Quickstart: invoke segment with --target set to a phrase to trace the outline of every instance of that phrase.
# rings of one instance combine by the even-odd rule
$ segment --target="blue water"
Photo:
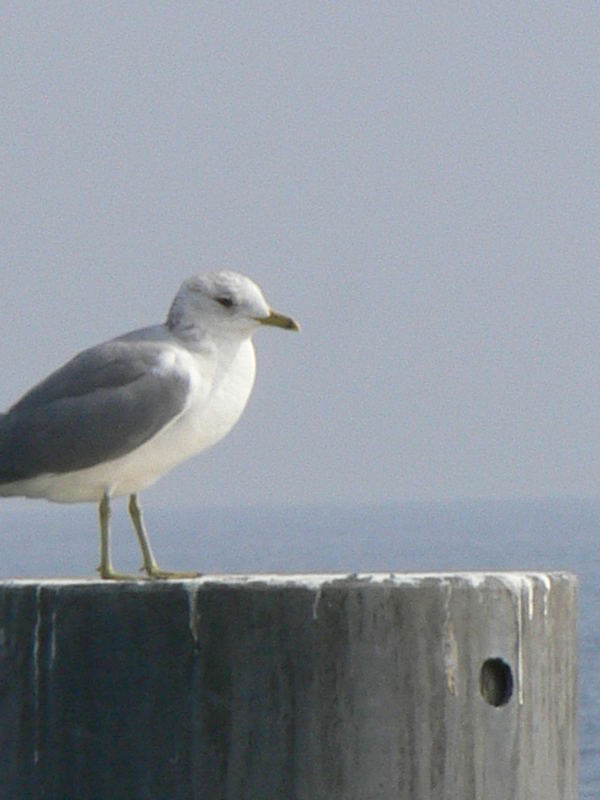
[[[459,502],[370,507],[313,507],[274,509],[146,509],[146,518],[160,566],[213,572],[327,572],[486,570],[567,570],[578,574],[580,583],[580,783],[582,800],[596,800],[600,795],[600,502],[556,500],[535,502]],[[15,501],[0,503],[0,577],[90,575],[98,560],[96,514],[92,506],[61,506]],[[114,515],[114,558],[117,568],[135,570],[140,559],[123,507]]]

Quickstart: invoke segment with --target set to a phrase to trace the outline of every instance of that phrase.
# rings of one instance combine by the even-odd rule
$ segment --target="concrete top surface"
[[[548,589],[551,581],[564,580],[576,583],[576,576],[566,571],[461,571],[457,572],[389,573],[320,573],[294,574],[279,573],[237,574],[208,574],[192,579],[171,579],[167,581],[156,581],[141,577],[137,580],[125,581],[109,581],[94,577],[52,578],[15,578],[0,580],[0,587],[40,586],[45,588],[71,586],[109,587],[132,585],[154,587],[184,584],[189,588],[218,584],[222,586],[243,586],[257,584],[279,587],[301,587],[315,590],[329,584],[395,585],[399,586],[418,585],[424,582],[438,581],[444,583],[450,582],[472,584],[475,588],[491,578],[516,591],[540,582]]]

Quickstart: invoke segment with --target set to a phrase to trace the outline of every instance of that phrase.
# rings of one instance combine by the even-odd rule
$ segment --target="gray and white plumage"
[[[251,335],[262,324],[298,330],[294,320],[271,310],[255,282],[237,272],[223,271],[186,279],[176,296],[164,324],[138,330],[83,351],[24,395],[6,414],[0,415],[0,496],[41,497],[60,502],[96,501],[100,504],[102,545],[100,571],[103,577],[127,577],[114,572],[110,561],[109,504],[111,497],[130,495],[130,511],[144,557],[144,567],[151,577],[177,575],[159,570],[150,549],[136,495],[176,465],[220,440],[235,425],[245,406],[254,382],[255,358]]]

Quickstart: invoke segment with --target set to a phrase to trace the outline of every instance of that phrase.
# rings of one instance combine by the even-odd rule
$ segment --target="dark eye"
[[[228,297],[217,297],[216,299],[219,304],[226,308],[230,308],[233,306],[233,302],[232,298]]]

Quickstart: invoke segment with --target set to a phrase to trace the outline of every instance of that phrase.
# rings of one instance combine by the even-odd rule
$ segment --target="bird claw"
[[[97,570],[103,580],[124,581],[135,581],[146,580],[146,577],[133,574],[121,573],[117,572],[111,568],[102,568],[101,566],[97,568]]]
[[[142,567],[142,569],[146,571],[149,578],[154,580],[185,579],[192,579],[201,577],[201,573],[197,572],[184,572],[164,570],[159,568],[156,565],[151,567]]]

